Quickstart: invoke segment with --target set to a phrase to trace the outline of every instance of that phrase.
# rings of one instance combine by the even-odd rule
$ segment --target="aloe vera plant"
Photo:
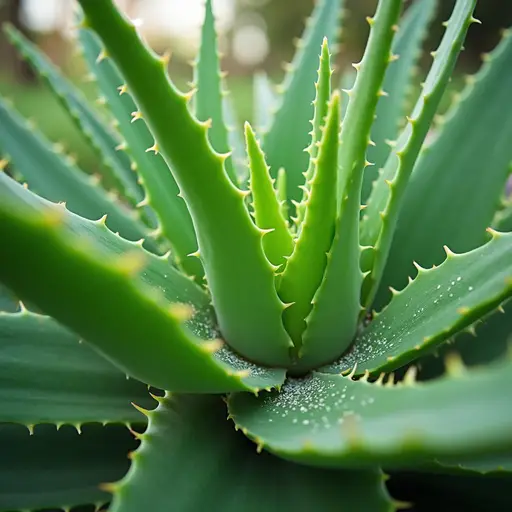
[[[416,0],[401,18],[402,0],[380,0],[370,23],[370,37],[353,81],[347,72],[340,81],[354,85],[342,92],[334,85],[330,51],[337,43],[343,0],[318,0],[279,92],[264,75],[256,75],[255,128],[246,122],[243,136],[230,122],[233,115],[220,70],[211,0],[206,0],[206,12],[192,90],[179,92],[167,74],[168,55],[158,56],[141,40],[135,25],[116,8],[113,0],[78,0],[82,10],[76,41],[100,93],[101,109],[89,102],[37,48],[11,27],[5,28],[10,40],[47,83],[101,157],[101,172],[116,184],[116,192],[103,190],[100,176],[86,176],[60,147],[52,144],[5,99],[0,99],[0,148],[6,173],[0,173],[0,397],[0,511],[110,504],[112,511],[304,510],[389,511],[401,507],[384,482],[401,470],[472,476],[512,470],[512,361],[505,355],[511,330],[512,262],[511,206],[502,199],[512,160],[512,39],[508,31],[443,119],[435,117],[473,18],[476,0],[457,0],[412,112],[405,105],[424,38],[436,6],[435,0]],[[429,380],[432,352],[444,353],[445,371]],[[415,379],[420,366],[424,381]]]

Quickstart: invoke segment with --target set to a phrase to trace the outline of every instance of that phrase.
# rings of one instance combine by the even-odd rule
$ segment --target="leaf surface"
[[[103,225],[82,219],[37,197],[4,175],[0,175],[0,235],[12,241],[0,254],[0,279],[19,294],[22,299],[29,300],[92,344],[128,374],[156,387],[175,391],[212,393],[254,389],[255,381],[265,387],[281,384],[284,378],[284,370],[264,370],[244,361],[230,351],[218,337],[208,297],[198,286],[170,266],[164,257],[159,258],[109,232]]]
[[[419,271],[418,277],[400,292],[396,292],[387,307],[379,314],[375,315],[371,322],[356,339],[350,352],[330,367],[332,371],[350,368],[357,364],[357,372],[369,370],[373,373],[397,368],[417,358],[424,353],[432,350],[441,343],[470,325],[484,315],[494,310],[505,300],[512,295],[512,235],[493,232],[491,240],[487,244],[468,253],[457,255],[449,253],[444,263],[433,269]]]
[[[169,78],[167,72],[167,59],[158,58],[141,40],[133,24],[117,10],[113,0],[106,0],[100,4],[94,0],[80,0],[87,22],[100,37],[125,78],[131,92],[157,141],[155,148],[160,150],[172,170],[190,211],[198,238],[199,252],[206,274],[221,332],[228,343],[247,358],[268,365],[281,366],[289,363],[289,350],[292,344],[282,324],[283,305],[277,295],[274,284],[274,270],[265,256],[262,245],[263,232],[255,226],[245,205],[245,193],[234,186],[225,170],[224,162],[227,157],[216,153],[208,142],[208,123],[200,123],[190,112],[188,106],[189,96],[179,92]]]
[[[389,512],[393,508],[385,490],[382,475],[375,469],[364,471],[327,471],[289,463],[275,458],[265,453],[258,454],[251,444],[227,422],[224,404],[217,398],[198,399],[194,397],[164,398],[156,411],[149,413],[149,429],[142,437],[141,448],[133,455],[133,464],[125,479],[114,485],[115,493],[111,512],[140,512],[150,503],[152,512],[213,510],[258,512],[262,510],[270,512],[301,511],[313,504],[321,510]],[[269,480],[274,480],[277,485],[269,485]]]
[[[313,116],[313,101],[315,97],[314,83],[317,75],[318,56],[324,37],[328,39],[331,49],[335,47],[338,37],[343,0],[320,0],[316,5],[311,17],[308,21],[301,41],[288,71],[281,86],[281,93],[278,99],[277,108],[269,128],[264,137],[263,148],[275,178],[279,168],[284,167],[288,176],[288,191],[289,199],[300,200],[301,191],[298,187],[304,183],[303,173],[308,167],[308,154],[304,152],[310,141],[310,121]]]
[[[0,510],[8,512],[23,510],[39,510],[43,508],[61,508],[94,503],[103,504],[110,500],[109,494],[98,487],[101,483],[120,478],[125,474],[129,467],[128,453],[136,448],[137,444],[128,430],[124,427],[113,425],[102,427],[98,425],[85,425],[80,435],[73,426],[64,426],[58,430],[52,425],[39,425],[34,428],[34,434],[30,435],[26,427],[12,424],[0,424],[0,449],[2,453],[0,460]]]
[[[127,378],[123,373],[80,340],[77,336],[50,318],[25,311],[17,314],[0,313],[0,422],[13,422],[31,425],[42,423],[70,423],[78,425],[88,422],[134,422],[142,419],[130,402],[150,408],[152,403],[147,386],[140,382]]]
[[[354,381],[348,376],[315,373],[303,379],[289,379],[280,391],[255,397],[247,394],[233,394],[229,400],[229,411],[236,424],[262,447],[284,458],[303,463],[325,467],[351,467],[377,464],[392,465],[419,464],[433,458],[497,454],[512,447],[512,361],[508,360],[482,370],[457,373],[449,377],[426,383],[411,384],[407,381],[393,386],[373,384],[364,380]]]

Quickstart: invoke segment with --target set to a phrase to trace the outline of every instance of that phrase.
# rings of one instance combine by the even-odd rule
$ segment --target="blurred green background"
[[[301,35],[306,17],[313,7],[314,0],[213,0],[218,26],[221,33],[220,44],[223,56],[223,67],[228,73],[227,82],[236,105],[239,121],[252,118],[252,73],[264,69],[277,84],[284,74],[282,63],[290,60],[294,50],[293,40]],[[52,141],[63,142],[67,150],[76,156],[81,167],[89,172],[97,170],[98,162],[81,135],[45,86],[36,79],[29,68],[19,59],[2,32],[0,36],[0,94],[11,98],[20,112],[33,119],[40,128]],[[74,2],[70,0],[0,0],[0,23],[11,22],[41,46],[50,58],[94,101],[95,97],[94,86],[86,81],[86,71],[80,58],[72,48]],[[118,0],[119,5],[132,17],[141,19],[144,36],[158,52],[169,48],[172,53],[171,74],[180,87],[184,88],[193,75],[190,61],[196,52],[204,0]],[[453,91],[463,87],[465,73],[474,73],[480,66],[481,54],[492,49],[499,39],[501,30],[512,26],[512,0],[479,0],[476,15],[483,24],[472,26],[451,87],[443,103],[443,109],[447,108]],[[360,58],[368,32],[365,17],[373,13],[377,0],[345,0],[346,13],[344,19],[340,48],[336,58],[338,74]],[[439,0],[438,14],[425,43],[425,52],[417,78],[418,87],[430,62],[429,51],[434,50],[442,34],[441,22],[447,19],[455,0]]]

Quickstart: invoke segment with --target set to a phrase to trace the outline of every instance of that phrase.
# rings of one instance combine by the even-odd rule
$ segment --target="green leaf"
[[[112,0],[99,3],[94,0],[80,0],[87,22],[98,34],[126,79],[130,90],[150,128],[155,135],[163,155],[173,172],[191,213],[198,238],[199,249],[223,337],[238,352],[252,360],[274,366],[286,365],[289,361],[289,349],[292,344],[282,324],[282,313],[284,306],[278,298],[274,285],[274,271],[264,254],[262,244],[263,232],[254,225],[244,202],[245,193],[233,186],[224,169],[225,156],[218,155],[207,142],[207,125],[196,120],[188,110],[188,96],[178,92],[168,77],[165,62],[154,55],[140,39],[133,24],[117,11]],[[239,287],[244,282],[243,294]],[[174,129],[170,130],[169,119]]]
[[[338,36],[343,0],[319,0],[316,5],[311,17],[308,21],[301,41],[297,47],[297,51],[283,82],[277,108],[270,127],[264,138],[263,148],[275,178],[279,168],[284,167],[288,175],[288,191],[289,199],[300,200],[301,192],[299,188],[304,182],[303,172],[308,168],[308,154],[304,152],[310,141],[310,121],[313,116],[313,101],[315,97],[314,83],[317,75],[318,61],[318,51],[325,36],[330,42],[331,48],[335,47]]]
[[[279,295],[284,302],[290,304],[283,314],[284,323],[297,349],[301,349],[299,354],[305,364],[310,364],[317,358],[324,363],[321,344],[323,340],[307,337],[306,320],[312,308],[312,300],[322,280],[327,262],[327,256],[334,236],[336,209],[336,186],[338,167],[340,111],[340,94],[336,90],[329,106],[329,112],[321,140],[314,173],[309,184],[311,192],[308,199],[304,220],[293,251],[280,278],[279,287]],[[304,344],[302,339],[305,330]]]
[[[512,447],[512,361],[506,361],[492,367],[467,373],[463,370],[450,377],[427,383],[410,383],[409,379],[395,386],[381,385],[362,380],[354,381],[349,376],[315,373],[303,379],[290,379],[280,391],[255,397],[247,394],[233,394],[229,400],[229,411],[236,424],[262,447],[284,458],[298,462],[327,467],[353,467],[376,464],[397,465],[421,463],[429,459],[499,453]]]
[[[106,214],[108,227],[113,231],[130,240],[136,241],[147,236],[149,231],[136,219],[135,214],[124,207],[120,202],[110,197],[97,183],[94,177],[89,177],[60,153],[52,148],[52,144],[4,101],[0,97],[0,150],[9,157],[10,161],[32,189],[40,195],[53,202],[65,202],[69,209],[80,216],[93,220],[97,220]],[[154,241],[148,238],[146,245],[153,250],[157,250]]]
[[[0,313],[0,422],[13,422],[31,425],[42,423],[70,423],[78,425],[87,422],[130,422],[139,421],[140,417],[131,402],[146,407],[151,407],[147,386],[139,382],[130,379],[85,344],[80,342],[80,338],[50,318],[25,311],[16,314]]]
[[[464,331],[455,336],[452,343],[446,344],[439,347],[437,357],[433,356],[422,358],[419,369],[419,378],[424,380],[444,374],[443,356],[453,352],[458,353],[466,365],[471,366],[487,364],[504,356],[512,342],[512,300],[508,302],[487,317],[473,324]]]
[[[195,114],[200,121],[211,120],[212,126],[208,133],[209,139],[214,149],[219,153],[225,154],[231,152],[227,128],[224,121],[223,104],[223,88],[221,76],[220,61],[217,46],[217,35],[215,29],[215,23],[212,8],[212,0],[206,0],[205,7],[205,16],[201,34],[201,42],[194,70],[194,84],[197,89],[193,102]],[[237,185],[238,179],[231,158],[226,158],[225,163],[225,170],[233,183]]]
[[[439,263],[443,257],[442,245],[447,245],[456,252],[464,252],[480,245],[485,239],[485,228],[490,225],[502,194],[512,158],[512,103],[508,100],[512,84],[512,77],[508,70],[512,61],[512,38],[508,32],[502,41],[484,64],[480,72],[472,78],[458,105],[452,112],[446,124],[440,128],[433,143],[422,153],[407,188],[382,285],[375,305],[380,308],[388,299],[387,285],[400,287],[407,283],[407,275],[414,275],[413,260],[426,267]]]
[[[361,251],[359,241],[360,197],[366,152],[379,92],[389,60],[395,25],[400,12],[401,0],[379,1],[375,18],[369,18],[371,29],[368,43],[361,63],[356,66],[358,73],[353,89],[349,92],[350,100],[341,131],[338,183],[338,214],[335,235],[331,248],[323,280],[313,300],[313,308],[308,320],[307,336],[323,346],[323,353],[326,362],[335,358],[344,351],[353,340],[361,310],[360,299],[360,291],[363,278],[359,263]]]
[[[314,504],[315,509],[383,512],[392,510],[392,504],[386,492],[382,476],[377,470],[328,471],[289,463],[275,458],[266,453],[258,454],[252,445],[226,421],[225,405],[217,398],[178,397],[162,399],[158,408],[149,414],[149,428],[143,435],[140,449],[133,454],[133,464],[127,476],[114,486],[115,491],[111,512],[139,512],[151,504],[152,512],[215,510],[230,512],[258,512],[264,510],[270,512],[288,512],[304,510]],[[269,481],[274,481],[275,485],[269,485]]]
[[[477,0],[458,0],[447,23],[445,32],[420,95],[406,126],[389,156],[369,199],[368,206],[363,215],[361,225],[361,242],[363,246],[373,246],[372,250],[365,254],[371,255],[371,265],[366,267],[363,259],[363,271],[370,271],[363,284],[362,298],[363,306],[370,308],[377,291],[385,268],[401,208],[408,184],[419,153],[450,78],[468,29],[474,19],[472,15]],[[428,210],[434,207],[429,203]]]
[[[426,36],[427,30],[436,10],[437,0],[421,0],[413,3],[407,11],[399,24],[398,31],[392,47],[392,53],[398,56],[398,60],[391,63],[387,70],[383,84],[383,89],[387,95],[379,98],[376,111],[376,117],[372,128],[371,137],[375,145],[368,148],[367,159],[375,165],[366,168],[362,188],[362,202],[364,203],[370,194],[373,181],[377,178],[379,169],[383,167],[391,150],[388,141],[393,141],[398,137],[400,127],[405,119],[406,100],[412,86],[413,74],[421,54],[421,46]]]
[[[249,189],[252,195],[252,204],[256,225],[267,232],[263,239],[263,247],[267,258],[274,266],[283,267],[287,258],[293,251],[294,243],[286,219],[282,214],[281,205],[273,186],[273,182],[260,145],[249,123],[245,123],[245,134],[250,172],[250,178]]]
[[[507,473],[512,474],[512,456],[509,452],[505,454],[500,454],[490,457],[483,457],[475,460],[456,463],[453,461],[447,461],[443,460],[437,461],[435,468],[440,472],[444,472],[456,474],[460,474],[475,473],[483,475],[494,474],[502,474]]]
[[[253,80],[254,102],[253,114],[255,121],[255,125],[258,133],[267,131],[271,124],[273,116],[275,112],[278,100],[275,90],[275,86],[271,82],[268,76],[265,72],[261,71],[254,74]]]
[[[80,91],[67,79],[61,73],[42,52],[15,28],[7,24],[5,31],[10,41],[15,45],[19,52],[28,62],[39,76],[43,78],[59,101],[64,107],[78,127],[96,150],[103,163],[103,168],[109,172],[118,185],[120,192],[135,204],[143,199],[143,192],[137,181],[137,175],[131,171],[129,158],[122,152],[115,150],[119,143],[118,139],[106,124],[90,106]]]
[[[109,232],[102,224],[84,220],[35,196],[4,175],[0,175],[0,236],[12,241],[0,254],[0,279],[23,298],[27,299],[85,339],[128,374],[156,387],[175,391],[211,393],[239,390],[255,390],[279,385],[284,380],[284,370],[262,370],[242,360],[228,350],[218,338],[207,295],[189,279],[177,272],[163,258],[159,258]]]
[[[330,372],[350,368],[357,364],[358,373],[368,370],[373,373],[397,368],[432,350],[438,345],[497,307],[507,298],[512,296],[512,234],[503,234],[492,232],[492,239],[486,244],[468,253],[458,255],[448,252],[445,262],[438,267],[426,270],[420,269],[417,277],[401,292],[395,292],[392,300],[382,312],[375,315],[371,322],[356,339],[351,351],[330,367]]]
[[[283,167],[278,172],[275,184],[276,189],[276,193],[279,203],[280,211],[283,218],[287,220],[287,225],[289,225],[288,222],[289,215],[288,214],[287,189],[287,177],[286,172]]]
[[[99,488],[99,484],[123,477],[129,467],[128,454],[138,445],[126,427],[114,426],[84,425],[81,435],[72,426],[64,426],[58,430],[52,425],[35,426],[34,434],[30,435],[27,428],[19,425],[3,424],[0,428],[0,447],[2,454],[0,458],[0,510],[4,511],[40,509],[44,507],[61,508],[94,503],[103,504],[110,500],[109,494]]]
[[[95,33],[82,27],[79,31],[79,38],[85,59],[89,67],[93,72],[98,86],[110,110],[118,122],[118,130],[126,142],[123,146],[133,160],[138,175],[146,194],[142,204],[150,204],[158,220],[161,232],[169,242],[173,253],[173,260],[190,275],[202,276],[203,272],[200,262],[197,258],[187,256],[197,250],[197,241],[191,218],[184,200],[179,196],[179,189],[170,170],[161,155],[146,151],[153,143],[153,138],[143,119],[133,120],[137,111],[136,105],[129,93],[125,90],[123,78],[110,58],[106,57],[97,60],[102,53],[101,45]]]
[[[301,201],[296,207],[296,223],[298,231],[305,217],[308,200],[310,193],[310,184],[313,178],[315,171],[320,142],[322,137],[321,129],[325,126],[331,95],[331,78],[333,71],[331,68],[329,49],[327,39],[323,40],[318,73],[318,79],[315,84],[316,96],[313,102],[314,108],[314,113],[312,121],[311,142],[307,150],[309,154],[309,163],[305,175],[305,182],[302,191],[302,197]],[[333,182],[334,190],[336,187],[336,178]]]

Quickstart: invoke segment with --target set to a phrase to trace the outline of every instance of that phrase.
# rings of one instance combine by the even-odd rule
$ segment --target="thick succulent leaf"
[[[252,205],[256,225],[260,228],[268,231],[263,240],[265,255],[272,264],[278,266],[284,266],[287,257],[292,253],[294,245],[293,238],[286,219],[282,214],[281,206],[275,190],[273,184],[265,158],[255,134],[249,123],[245,123],[245,134],[250,172],[250,180],[249,187],[252,197]]]
[[[375,165],[365,168],[361,198],[364,204],[369,195],[373,182],[377,177],[379,169],[383,167],[391,150],[388,142],[396,139],[405,116],[406,100],[412,86],[413,74],[421,54],[421,47],[436,8],[437,0],[424,0],[414,2],[406,12],[399,24],[398,31],[392,47],[393,54],[399,59],[391,63],[387,70],[383,84],[383,89],[386,95],[379,98],[371,134],[371,138],[375,145],[368,148],[367,159]]]
[[[80,435],[72,426],[64,426],[58,430],[52,425],[37,425],[32,436],[25,426],[10,424],[0,424],[0,430],[0,505],[0,511],[37,510],[44,508],[62,508],[93,503],[102,504],[109,501],[110,495],[99,488],[99,484],[123,477],[129,467],[128,453],[136,448],[137,444],[126,427],[114,426],[85,425]]]
[[[65,202],[69,209],[80,216],[93,220],[97,220],[106,214],[108,216],[107,225],[110,229],[127,239],[136,241],[147,236],[148,230],[137,219],[134,213],[129,211],[119,202],[107,194],[98,184],[94,177],[89,177],[53,148],[50,142],[4,101],[0,97],[0,150],[7,156],[17,171],[35,192],[53,202]],[[155,251],[155,242],[149,238],[146,245]]]
[[[427,383],[410,383],[408,379],[395,386],[381,385],[363,380],[353,381],[350,376],[315,373],[303,379],[291,379],[277,392],[254,397],[247,394],[231,395],[228,408],[236,424],[262,447],[282,457],[299,462],[328,467],[338,467],[376,464],[397,465],[420,463],[429,459],[499,453],[512,447],[512,361],[505,361],[492,367],[466,373],[462,370],[454,375]]]
[[[416,278],[402,292],[395,292],[392,300],[382,312],[375,315],[371,322],[356,339],[351,350],[336,363],[329,367],[329,372],[350,368],[357,364],[357,372],[368,370],[372,372],[395,369],[429,351],[497,307],[512,294],[512,235],[493,232],[491,241],[469,253],[458,255],[448,253],[446,261],[438,267],[427,270],[421,268]]]
[[[48,317],[23,311],[15,314],[0,313],[0,422],[13,422],[31,425],[42,423],[66,423],[79,424],[87,422],[129,422],[140,421],[140,416],[130,402],[150,408],[152,401],[149,396],[147,385],[128,378],[114,366],[94,351],[85,343],[81,343],[79,337]]]
[[[156,387],[183,392],[220,392],[263,388],[282,383],[284,370],[262,370],[242,360],[222,346],[212,321],[208,296],[190,280],[173,269],[163,258],[159,258],[109,232],[100,222],[87,221],[37,197],[4,175],[0,175],[0,235],[11,241],[0,253],[0,278],[24,300],[29,300],[92,344],[128,374]]]
[[[278,173],[276,178],[275,185],[276,194],[279,200],[280,210],[282,217],[288,220],[289,218],[288,206],[287,195],[287,175],[285,169],[281,168]]]
[[[485,228],[490,225],[501,196],[509,171],[509,165],[512,158],[512,103],[508,100],[512,83],[512,75],[509,71],[512,61],[512,38],[508,33],[497,48],[486,60],[480,72],[471,80],[459,104],[454,110],[445,125],[440,128],[433,143],[420,157],[407,188],[382,285],[403,286],[407,280],[407,276],[416,273],[411,262],[416,261],[423,266],[438,264],[443,258],[442,245],[447,245],[456,252],[468,251],[485,241]],[[375,305],[380,308],[389,297],[386,286],[382,286]]]
[[[265,72],[261,71],[254,74],[253,87],[254,101],[253,114],[255,122],[255,126],[258,132],[264,132],[268,130],[270,126],[278,101],[277,93],[274,86]]]
[[[360,197],[366,153],[371,127],[380,89],[390,57],[390,50],[393,38],[395,25],[399,16],[402,3],[400,0],[379,1],[375,18],[368,18],[371,29],[367,46],[361,63],[356,65],[358,73],[354,86],[350,93],[350,100],[341,131],[338,183],[338,214],[335,235],[331,248],[323,280],[314,298],[313,308],[307,320],[307,336],[312,340],[319,340],[324,349],[325,362],[331,360],[346,349],[353,339],[361,310],[360,293],[363,275],[360,269],[359,221],[360,217]]]
[[[340,98],[338,90],[333,96],[320,145],[314,173],[309,184],[311,190],[306,209],[305,217],[292,253],[287,262],[284,272],[280,275],[279,292],[281,299],[290,305],[283,314],[284,323],[297,349],[301,349],[301,357],[310,364],[312,359],[319,358],[322,363],[326,360],[320,355],[322,348],[318,344],[319,340],[306,338],[302,344],[302,336],[306,328],[306,319],[312,308],[312,300],[322,280],[327,262],[327,256],[334,236],[336,209],[336,186],[338,167],[340,111]]]
[[[333,71],[331,66],[329,49],[327,39],[323,40],[320,58],[317,83],[315,83],[316,95],[313,102],[314,108],[314,113],[312,121],[311,140],[310,144],[306,151],[309,153],[309,160],[308,167],[305,174],[305,182],[302,188],[302,198],[300,203],[296,207],[296,216],[295,221],[298,232],[305,216],[308,201],[311,190],[311,182],[315,173],[320,142],[322,137],[322,130],[325,125],[329,107],[329,103],[331,96],[331,78]],[[333,188],[336,189],[336,179],[333,183]]]
[[[265,453],[257,454],[255,448],[239,433],[235,432],[231,423],[226,421],[225,405],[217,398],[180,397],[175,399],[164,398],[157,409],[149,414],[149,428],[143,435],[140,449],[132,455],[133,464],[126,477],[112,487],[115,491],[111,512],[141,512],[150,502],[152,512],[213,510],[258,512],[262,510],[270,512],[290,512],[304,510],[314,503],[314,507],[323,510],[388,512],[394,509],[385,489],[382,476],[377,470],[328,471],[294,464],[277,459]]]
[[[361,225],[361,244],[374,247],[365,253],[366,257],[370,256],[371,264],[367,266],[364,257],[362,261],[363,271],[370,271],[363,284],[362,301],[367,309],[371,306],[384,272],[400,211],[414,165],[450,78],[469,26],[475,20],[471,17],[477,0],[458,0],[447,23],[445,32],[420,95],[406,126],[389,156],[369,199],[368,207],[363,214]]]
[[[439,460],[432,469],[434,471],[444,472],[456,474],[460,474],[475,473],[484,475],[496,473],[503,474],[507,473],[512,475],[512,456],[510,452],[489,457],[485,457],[485,456],[475,460],[466,460],[456,463],[452,460]],[[431,467],[427,465],[427,469],[431,469]]]
[[[443,356],[453,352],[458,353],[466,365],[471,366],[487,364],[504,356],[512,343],[512,301],[509,300],[494,312],[480,322],[475,323],[454,337],[453,341],[439,347],[435,356],[429,356],[420,360],[418,378],[426,380],[442,375],[444,371]]]
[[[126,88],[122,77],[112,60],[106,56],[98,60],[98,55],[103,55],[100,42],[93,32],[83,27],[79,31],[79,38],[85,59],[90,69],[94,74],[96,81],[106,105],[115,117],[118,123],[117,127],[126,144],[122,145],[132,158],[136,172],[145,190],[146,196],[141,204],[150,204],[158,220],[161,232],[169,242],[172,250],[173,259],[179,266],[192,275],[203,276],[200,262],[196,257],[186,257],[197,250],[197,242],[191,218],[184,200],[179,195],[179,189],[167,165],[161,155],[146,151],[153,143],[153,138],[143,118],[134,120],[133,113],[137,111],[136,105]]]
[[[223,109],[224,104],[223,99],[224,94],[221,76],[220,62],[217,45],[217,37],[212,6],[212,0],[206,0],[205,9],[205,17],[201,33],[201,42],[194,70],[194,85],[197,89],[194,99],[195,114],[200,121],[211,120],[212,125],[208,134],[210,142],[216,151],[224,154],[231,151],[228,134],[228,130],[225,123]],[[232,182],[236,184],[238,180],[231,158],[227,158],[225,162],[225,169]]]
[[[154,150],[159,148],[172,170],[190,211],[198,237],[199,249],[222,334],[233,348],[251,360],[278,366],[289,362],[289,349],[292,344],[282,324],[282,313],[284,306],[278,298],[274,285],[274,271],[264,254],[262,244],[263,232],[255,226],[245,205],[245,194],[232,184],[223,168],[225,158],[214,151],[208,142],[208,125],[197,121],[188,108],[189,97],[177,91],[167,75],[166,60],[156,57],[141,40],[133,24],[118,12],[112,0],[99,3],[94,0],[79,0],[86,15],[85,21],[97,32],[125,78],[131,92],[157,141]]]
[[[120,191],[124,195],[135,204],[143,199],[143,190],[137,182],[137,175],[131,171],[129,158],[122,152],[115,150],[120,141],[108,127],[105,122],[91,107],[80,91],[66,78],[62,74],[41,51],[16,29],[8,24],[6,28],[6,33],[10,40],[16,47],[20,53],[46,82],[53,93],[70,114],[79,128],[97,151],[103,162],[104,169],[110,172]]]
[[[343,0],[320,0],[316,4],[313,14],[307,24],[302,39],[281,87],[282,91],[278,101],[278,105],[270,127],[265,135],[263,147],[275,178],[279,168],[284,167],[288,175],[288,199],[299,200],[302,192],[298,187],[304,184],[303,173],[308,165],[308,154],[304,152],[310,141],[310,121],[313,116],[313,101],[315,97],[314,83],[316,78],[318,65],[318,52],[324,38],[328,39],[332,49],[336,45]]]

